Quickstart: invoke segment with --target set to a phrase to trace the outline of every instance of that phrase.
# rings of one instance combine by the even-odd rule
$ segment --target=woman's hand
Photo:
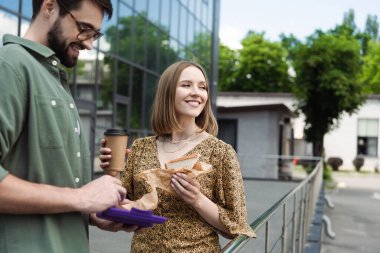
[[[171,181],[171,185],[175,192],[187,203],[194,207],[196,207],[199,203],[203,195],[200,191],[200,185],[198,181],[194,178],[190,178],[185,174],[181,173],[177,173],[172,176]]]
[[[208,223],[229,236],[230,233],[224,224],[220,221],[219,216],[218,206],[204,195],[200,191],[200,184],[195,178],[191,178],[186,175],[182,173],[177,173],[172,176],[171,181],[171,185],[174,190],[184,201],[192,206],[205,220]]]
[[[105,138],[104,140],[103,138],[101,141],[101,147],[99,150],[100,154],[99,156],[100,162],[101,160],[100,166],[103,170],[107,169],[107,168],[109,165],[109,161],[110,161],[112,157],[111,153],[111,149],[106,147],[105,148],[106,142]],[[125,152],[126,156],[131,152],[131,151],[132,150],[127,148]]]

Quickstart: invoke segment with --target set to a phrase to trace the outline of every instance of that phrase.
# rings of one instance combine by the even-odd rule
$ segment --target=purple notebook
[[[152,211],[148,210],[142,210],[135,208],[128,210],[120,208],[113,207],[106,210],[102,212],[99,212],[95,215],[100,218],[112,221],[121,222],[132,225],[137,225],[141,227],[151,227],[155,224],[159,224],[163,223],[168,220],[166,217],[154,215]]]

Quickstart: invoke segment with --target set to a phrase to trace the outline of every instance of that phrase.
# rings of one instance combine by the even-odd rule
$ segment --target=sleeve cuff
[[[222,223],[228,230],[230,235],[228,235],[220,231],[217,232],[221,234],[221,235],[229,239],[232,239],[239,235],[244,235],[251,238],[256,238],[256,234],[255,233],[252,229],[247,223],[246,221],[234,221],[229,218],[229,211],[225,210],[218,205],[219,218]]]

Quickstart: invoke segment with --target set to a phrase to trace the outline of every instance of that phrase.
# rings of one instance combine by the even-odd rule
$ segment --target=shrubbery
[[[339,167],[343,164],[343,160],[339,157],[330,157],[329,159],[328,157],[327,164],[330,165],[333,171],[338,171]]]
[[[358,156],[353,160],[353,164],[357,172],[359,172],[362,167],[364,164],[364,157],[360,156]]]

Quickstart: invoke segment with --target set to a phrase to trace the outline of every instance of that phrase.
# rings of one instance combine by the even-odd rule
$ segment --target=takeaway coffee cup
[[[104,133],[105,138],[106,142],[105,146],[111,149],[111,153],[112,157],[110,161],[109,167],[105,171],[105,173],[112,176],[118,176],[120,172],[124,170],[125,162],[125,151],[127,146],[128,138],[128,134],[127,130],[123,129],[107,129]]]

